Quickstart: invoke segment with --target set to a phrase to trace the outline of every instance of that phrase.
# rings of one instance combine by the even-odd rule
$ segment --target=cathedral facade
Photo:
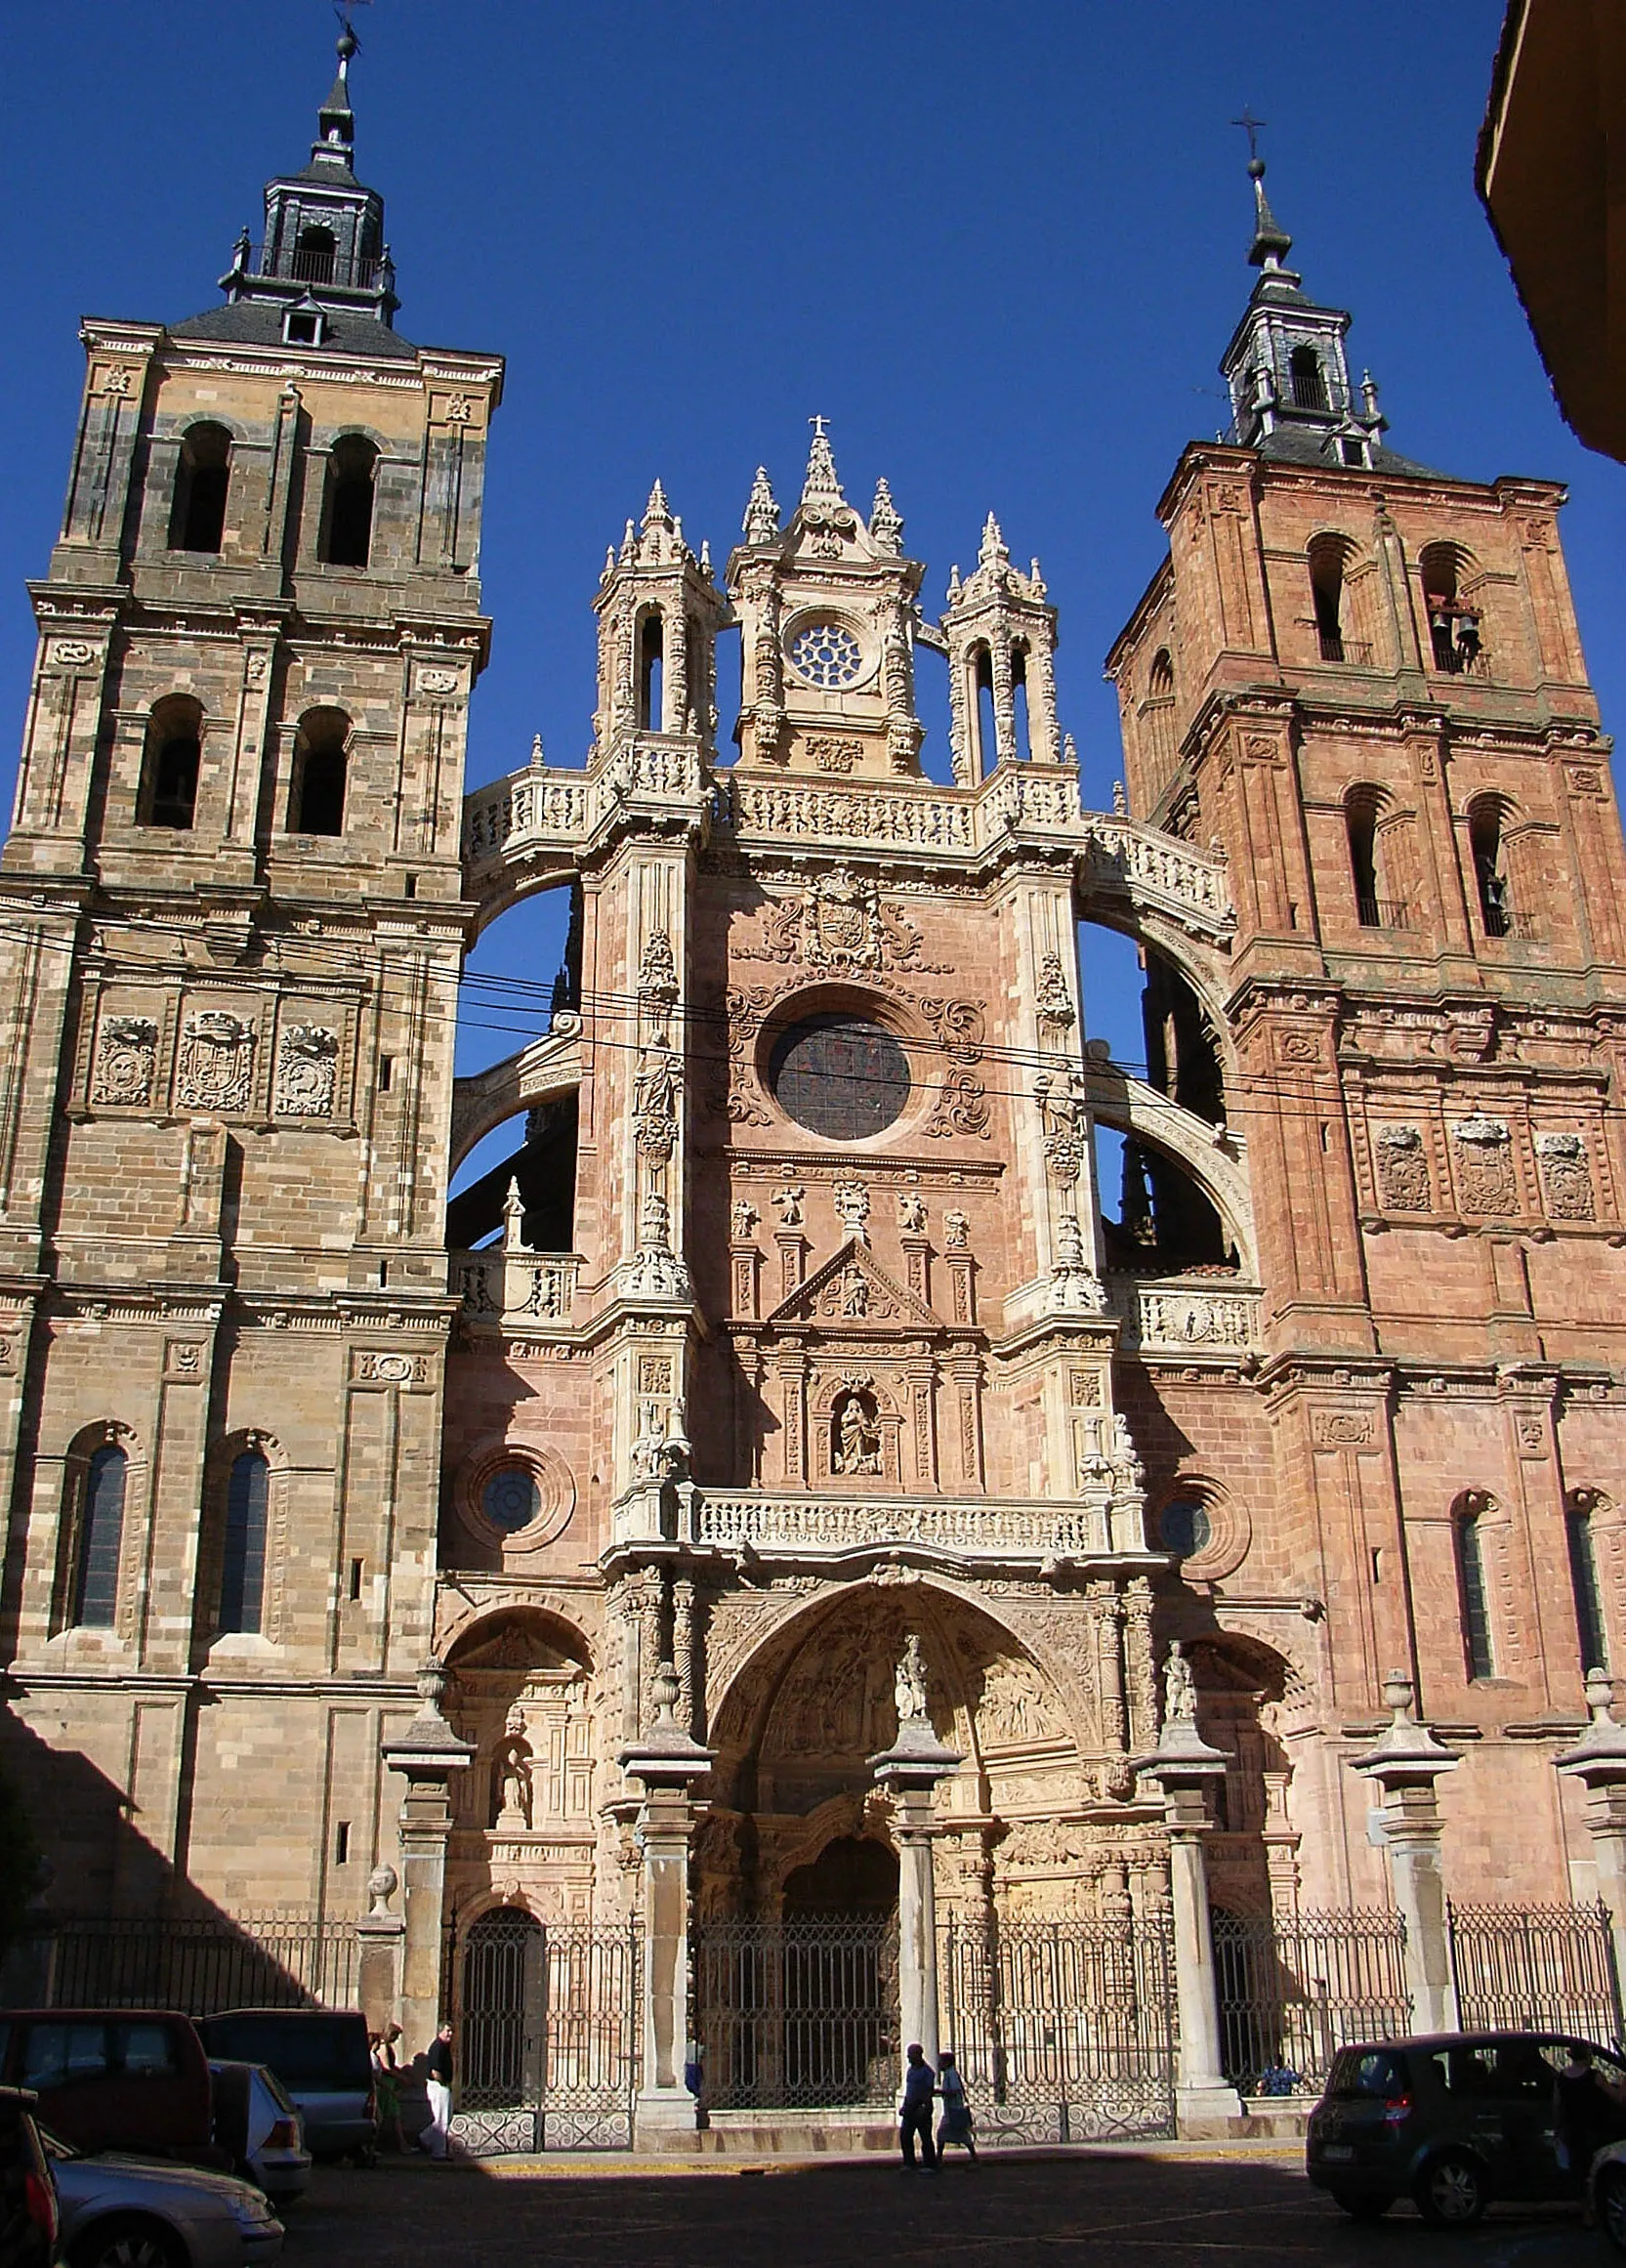
[[[1307,295],[1256,174],[1255,285],[1226,357],[1231,434],[1187,449],[1159,504],[1170,551],[1113,650],[1128,796],[1092,813],[1056,705],[1056,613],[994,522],[934,620],[891,492],[851,503],[821,424],[788,510],[760,471],[720,573],[655,486],[598,585],[599,701],[584,770],[530,763],[466,793],[468,705],[488,648],[475,561],[499,359],[403,340],[378,197],[356,181],[345,52],[309,167],[268,186],[265,243],[236,246],[217,310],[176,324],[92,321],[64,526],[34,599],[41,634],[13,829],[0,859],[0,1386],[4,1393],[6,1754],[32,1795],[59,1912],[312,1914],[403,1920],[391,1995],[420,2023],[460,1996],[463,1948],[493,1913],[586,1929],[628,1921],[646,1895],[633,1760],[656,1722],[701,1749],[688,1889],[701,1921],[884,1911],[897,1895],[896,1821],[871,1768],[897,1736],[896,1665],[912,1645],[945,1753],[931,1840],[938,1911],[966,1920],[1154,1921],[1170,1899],[1166,1819],[1137,1765],[1159,1743],[1162,1665],[1178,1640],[1218,1773],[1205,1859],[1215,1908],[1243,1916],[1382,1905],[1390,1880],[1360,1776],[1397,1668],[1458,1764],[1440,1790],[1452,1894],[1561,1903],[1594,1894],[1593,1849],[1553,1761],[1582,1730],[1584,1675],[1626,1656],[1626,1516],[1612,1463],[1626,1438],[1626,856],[1557,535],[1557,485],[1462,483],[1394,453],[1373,386],[1352,382],[1345,315]],[[570,945],[547,1034],[477,1076],[453,1076],[459,969],[486,926],[544,890],[571,893]],[[1147,1077],[1088,1036],[1091,924],[1134,938],[1147,967]],[[915,672],[945,668],[953,784],[923,771]],[[718,642],[739,635],[736,746],[718,746]],[[514,1155],[448,1201],[461,1160],[510,1123]],[[1097,1186],[1098,1132],[1122,1138],[1123,1195]]]

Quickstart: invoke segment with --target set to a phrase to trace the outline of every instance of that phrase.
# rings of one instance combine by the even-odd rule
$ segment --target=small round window
[[[485,1482],[480,1494],[480,1509],[492,1526],[505,1533],[517,1533],[534,1521],[541,1510],[542,1498],[536,1479],[528,1469],[516,1463],[499,1467]]]
[[[1193,1496],[1173,1498],[1162,1510],[1159,1521],[1159,1533],[1164,1549],[1184,1559],[1197,1556],[1210,1544],[1213,1532],[1208,1511],[1201,1499]]]
[[[768,1083],[780,1108],[801,1126],[813,1133],[835,1140],[858,1139],[878,1133],[894,1123],[905,1107],[910,1089],[907,1060],[898,1040],[881,1025],[852,1015],[832,1014],[802,1021],[781,1033],[771,1050]]]
[[[788,649],[791,665],[807,682],[822,690],[836,690],[855,683],[863,670],[863,651],[855,635],[846,624],[830,618],[807,623],[795,632]]]

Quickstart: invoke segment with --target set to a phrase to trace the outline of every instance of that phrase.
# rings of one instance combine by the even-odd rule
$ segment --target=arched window
[[[1489,938],[1507,937],[1515,927],[1507,877],[1503,835],[1506,808],[1500,796],[1486,795],[1475,799],[1468,811],[1470,847],[1484,933]]]
[[[70,1618],[76,1626],[110,1629],[115,1623],[128,1461],[123,1449],[108,1443],[92,1453],[86,1473]]]
[[[1345,579],[1353,549],[1345,538],[1332,534],[1321,534],[1312,539],[1307,556],[1315,627],[1321,660],[1339,663],[1353,657],[1348,651],[1344,624]]]
[[[199,702],[188,695],[172,695],[156,703],[147,722],[137,809],[138,823],[189,831],[194,822],[201,751],[202,712]]]
[[[348,434],[337,439],[329,454],[322,525],[324,537],[319,556],[329,565],[359,568],[368,567],[378,450],[363,435]]]
[[[1424,547],[1419,559],[1433,665],[1438,669],[1454,675],[1473,668],[1481,658],[1482,651],[1480,610],[1463,600],[1460,583],[1471,563],[1457,544],[1442,541]]]
[[[662,730],[664,709],[663,669],[663,623],[658,609],[652,609],[642,618],[638,634],[638,725],[641,730],[657,733]]]
[[[1159,790],[1174,769],[1176,757],[1174,707],[1175,682],[1171,656],[1166,649],[1160,649],[1153,657],[1148,674],[1145,714],[1147,746],[1154,778],[1154,793]]]
[[[216,556],[222,549],[229,475],[230,436],[221,425],[205,422],[190,426],[181,439],[168,538],[170,549]]]
[[[270,1467],[265,1456],[255,1449],[240,1453],[231,1464],[228,1485],[221,1591],[218,1624],[222,1633],[258,1633],[262,1626],[268,1518]]]
[[[316,283],[329,283],[334,280],[337,249],[333,231],[325,226],[311,223],[299,231],[293,255],[292,272],[295,279]]]
[[[1350,789],[1345,800],[1346,829],[1358,921],[1362,927],[1387,927],[1385,896],[1380,877],[1378,822],[1383,801],[1380,790],[1359,784]]]
[[[1482,1542],[1480,1521],[1480,1499],[1474,1492],[1460,1500],[1452,1518],[1459,1598],[1459,1612],[1466,1676],[1471,1681],[1492,1678],[1495,1670]]]
[[[1289,359],[1289,377],[1292,401],[1296,408],[1326,412],[1330,407],[1325,370],[1318,353],[1313,346],[1302,345],[1292,350]]]
[[[351,729],[350,718],[339,709],[320,708],[308,711],[300,722],[296,735],[288,825],[290,832],[336,837],[343,834],[348,766],[347,744]]]
[[[1023,641],[1013,642],[1011,653],[1011,675],[1017,758],[1025,761],[1031,758],[1030,727],[1027,679],[1027,649]]]
[[[985,645],[979,645],[971,651],[972,687],[979,770],[984,774],[995,766],[998,760],[998,744],[990,651]]]
[[[1592,1521],[1597,1492],[1590,1490],[1573,1490],[1566,1496],[1565,1511],[1568,1553],[1582,1673],[1608,1666],[1602,1594]]]

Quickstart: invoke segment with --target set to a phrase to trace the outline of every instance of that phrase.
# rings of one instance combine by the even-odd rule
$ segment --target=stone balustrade
[[[707,774],[696,741],[646,734],[625,742],[581,774],[532,765],[465,798],[464,853],[471,894],[481,895],[527,865],[573,862],[632,809],[698,821],[709,788],[726,796],[725,819],[742,849],[782,852],[787,846],[893,849],[977,863],[1023,839],[1073,850],[1085,887],[1160,911],[1211,941],[1229,936],[1234,925],[1226,863],[1172,836],[1123,819],[1083,811],[1075,769],[1032,763],[1000,766],[979,789],[956,789],[916,781],[801,780],[760,772]]]
[[[724,1548],[767,1555],[841,1555],[867,1548],[908,1544],[966,1557],[1088,1558],[1110,1550],[1105,1515],[1082,1505],[942,1499],[883,1501],[816,1496],[713,1492],[696,1491],[694,1541]]]
[[[1111,1308],[1121,1321],[1121,1347],[1156,1354],[1184,1352],[1240,1357],[1260,1351],[1262,1293],[1250,1285],[1143,1280],[1116,1275],[1107,1281]]]
[[[450,1253],[449,1281],[468,1319],[534,1328],[540,1323],[567,1323],[571,1317],[580,1259],[579,1255],[506,1251],[498,1245],[483,1251]]]

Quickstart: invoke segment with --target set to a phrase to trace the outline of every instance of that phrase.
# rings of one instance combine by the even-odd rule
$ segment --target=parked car
[[[230,2158],[232,2171],[262,2189],[279,2207],[298,2199],[308,2188],[313,2160],[305,2146],[299,2114],[274,2073],[263,2066],[231,2062],[210,2062],[214,2106],[214,2140]]]
[[[82,2154],[46,2128],[41,2132],[61,2207],[61,2250],[69,2268],[259,2268],[279,2258],[284,2231],[267,2199],[253,2186],[225,2174],[196,2167],[159,2163],[120,2153]]]
[[[1586,2169],[1561,2167],[1554,2136],[1554,2079],[1578,2040],[1567,2035],[1509,2032],[1441,2035],[1346,2046],[1339,2052],[1307,2130],[1307,2174],[1355,2218],[1379,2218],[1402,2194],[1411,2196],[1425,2219],[1438,2225],[1465,2226],[1480,2220],[1492,2199],[1548,2200],[1581,2196]],[[1601,2077],[1626,2085],[1626,2062],[1617,2054],[1593,2046]]]
[[[195,2028],[186,2016],[170,2011],[104,2011],[60,2009],[0,2012],[0,2083],[25,2087],[39,2095],[39,2121],[84,2152],[118,2148],[212,2165],[220,2163],[211,2138],[211,2095],[207,2058]]]
[[[33,2115],[36,2098],[29,2092],[0,2087],[0,2260],[9,2268],[52,2268],[58,2257],[59,2218],[58,2201]]]
[[[308,2009],[246,2009],[201,2018],[198,2028],[211,2057],[263,2065],[275,2074],[300,2114],[307,2148],[316,2160],[351,2155],[360,2163],[371,2163],[377,2148],[377,2103],[365,2017],[359,2012]]]
[[[1626,2254],[1626,2142],[1616,2142],[1597,2154],[1591,2169],[1589,2183],[1590,2199],[1596,2222],[1617,2251]]]

